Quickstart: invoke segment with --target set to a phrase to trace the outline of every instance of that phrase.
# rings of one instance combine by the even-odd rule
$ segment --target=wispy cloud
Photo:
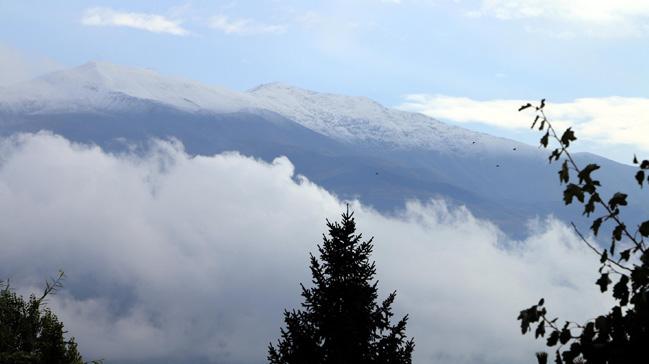
[[[639,17],[649,17],[649,3],[644,1],[630,0],[619,0],[615,1],[605,0],[575,0],[571,1],[557,0],[483,0],[481,6],[481,14],[491,15],[501,19],[548,17],[570,19],[576,21],[583,21],[599,23],[626,21]]]
[[[165,33],[180,36],[188,35],[190,32],[181,26],[181,21],[169,19],[162,15],[145,13],[121,12],[109,8],[95,7],[86,10],[81,20],[81,23],[88,26],[108,26],[127,27],[157,33]]]
[[[649,2],[633,0],[575,0],[571,1],[555,0],[482,0],[480,7],[467,12],[467,16],[474,17],[488,16],[503,20],[528,19],[539,19],[552,22],[562,23],[572,30],[559,29],[560,35],[569,32],[576,32],[593,36],[604,37],[631,36],[649,36],[649,27],[646,23],[649,19]],[[527,26],[526,31],[534,31],[541,28]],[[549,30],[543,29],[542,33],[548,34]]]
[[[649,133],[649,98],[615,97],[604,97],[602,98],[580,98],[570,102],[550,103],[545,113],[560,127],[576,126],[581,136],[593,142],[607,144],[628,144],[649,152],[649,142],[646,137]],[[439,95],[412,94],[405,96],[405,101],[398,107],[405,110],[419,112],[434,117],[462,123],[480,123],[507,129],[521,129],[528,128],[528,118],[517,111],[517,107],[530,100],[491,100],[481,101],[468,98]]]
[[[268,34],[277,34],[284,33],[287,29],[287,25],[277,24],[264,24],[248,18],[239,18],[233,19],[223,15],[218,15],[211,18],[209,24],[211,28],[219,30],[227,34],[247,35]]]
[[[7,85],[28,80],[36,76],[63,68],[65,67],[53,59],[45,57],[27,54],[18,49],[0,43],[0,86]]]

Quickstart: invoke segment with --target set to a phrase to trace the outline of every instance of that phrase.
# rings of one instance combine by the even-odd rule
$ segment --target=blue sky
[[[92,59],[155,69],[160,72],[243,90],[264,82],[279,81],[314,90],[367,96],[387,105],[418,111],[471,128],[533,143],[537,135],[526,130],[527,117],[507,114],[520,100],[548,99],[560,126],[573,125],[585,138],[579,147],[626,162],[632,153],[649,153],[649,144],[639,136],[649,135],[647,88],[649,81],[649,2],[624,0],[615,1],[503,0],[463,1],[459,0],[255,1],[0,1],[0,84],[53,69],[78,65]],[[621,127],[622,131],[611,133],[610,127]]]

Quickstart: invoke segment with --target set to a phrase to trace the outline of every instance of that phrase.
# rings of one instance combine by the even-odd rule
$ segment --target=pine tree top
[[[414,340],[405,338],[406,316],[393,326],[390,321],[393,315],[391,307],[396,295],[393,291],[380,305],[377,301],[378,295],[377,282],[373,280],[376,273],[375,263],[370,259],[373,249],[373,238],[364,241],[361,234],[356,232],[356,226],[353,214],[348,207],[340,222],[327,221],[328,235],[323,235],[323,242],[318,247],[319,258],[310,254],[310,265],[313,286],[308,288],[302,285],[302,310],[285,311],[286,329],[281,329],[282,336],[276,349],[271,343],[268,358],[271,364],[288,363],[294,364],[392,363],[411,363],[411,356],[414,346]]]

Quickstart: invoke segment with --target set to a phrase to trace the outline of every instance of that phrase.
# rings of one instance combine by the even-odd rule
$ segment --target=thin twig
[[[582,234],[574,223],[575,222],[571,222],[571,224],[573,228],[577,234],[585,244],[593,250],[597,255],[601,256],[603,253],[601,252],[595,247],[587,241],[587,240]],[[633,270],[629,268],[624,266],[617,262],[607,257],[607,261],[614,264],[620,268],[626,270],[630,272],[634,271]]]
[[[42,295],[42,296],[36,301],[41,302],[49,295],[56,292],[56,290],[57,290],[63,286],[62,284],[62,280],[63,280],[65,276],[64,272],[60,269],[58,276],[54,279],[52,279],[52,282],[46,281],[46,286]]]

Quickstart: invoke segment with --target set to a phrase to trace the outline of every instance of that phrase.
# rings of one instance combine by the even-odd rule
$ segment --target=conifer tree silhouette
[[[408,315],[393,325],[390,321],[393,315],[391,306],[397,294],[393,291],[381,304],[377,303],[377,282],[373,280],[376,273],[375,263],[369,259],[373,249],[372,238],[363,242],[361,234],[356,234],[355,220],[348,206],[340,223],[327,221],[329,236],[323,235],[323,242],[318,248],[320,259],[310,254],[310,268],[314,287],[308,289],[302,285],[302,309],[283,312],[286,328],[281,329],[281,336],[276,347],[270,344],[268,358],[270,364],[410,364],[414,343],[413,339],[407,339],[405,332]]]

